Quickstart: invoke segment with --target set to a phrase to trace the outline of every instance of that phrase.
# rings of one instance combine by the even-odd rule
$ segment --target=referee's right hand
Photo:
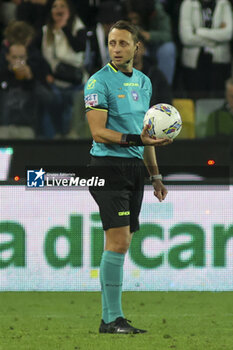
[[[150,137],[147,130],[151,126],[147,125],[143,128],[141,135],[140,136],[142,141],[144,145],[155,146],[162,146],[170,144],[174,141],[173,140],[168,138],[162,138]]]

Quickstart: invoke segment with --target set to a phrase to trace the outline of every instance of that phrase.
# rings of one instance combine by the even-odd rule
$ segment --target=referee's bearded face
[[[120,30],[115,28],[109,33],[108,40],[108,44],[109,54],[112,61],[116,66],[119,70],[125,70],[129,71],[132,70],[133,62],[133,60],[137,46],[134,40],[132,35],[129,31],[125,30]]]

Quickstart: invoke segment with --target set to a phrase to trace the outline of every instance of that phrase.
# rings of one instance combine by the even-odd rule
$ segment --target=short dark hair
[[[119,20],[111,27],[109,33],[114,29],[125,30],[131,33],[134,41],[136,44],[139,40],[139,31],[137,27],[129,22],[124,20]]]
[[[14,21],[10,22],[7,26],[4,31],[4,37],[10,45],[11,44],[20,44],[25,45],[27,42],[29,38],[34,38],[35,34],[35,31],[33,27],[29,24],[27,22],[14,20],[16,21]]]

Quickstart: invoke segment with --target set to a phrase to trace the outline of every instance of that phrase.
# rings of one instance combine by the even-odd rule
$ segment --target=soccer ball
[[[181,117],[179,113],[176,108],[168,104],[163,103],[157,104],[151,107],[146,113],[144,119],[144,126],[147,125],[151,126],[147,130],[150,137],[163,138],[167,138],[174,139],[180,132],[182,128],[182,122]]]

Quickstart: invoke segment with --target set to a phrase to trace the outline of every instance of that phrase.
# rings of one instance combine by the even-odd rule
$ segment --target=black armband
[[[140,146],[144,146],[144,145],[141,139],[140,135],[136,134],[123,134],[121,140],[120,144],[122,148],[123,147]]]

